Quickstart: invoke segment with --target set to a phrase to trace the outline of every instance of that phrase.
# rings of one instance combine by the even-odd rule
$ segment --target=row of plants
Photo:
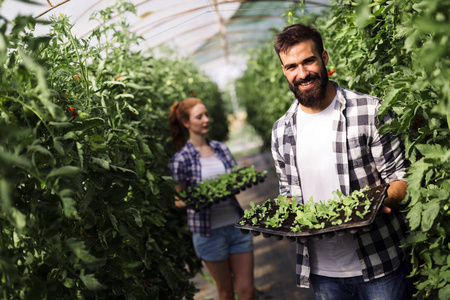
[[[312,197],[305,203],[299,203],[295,198],[291,199],[281,195],[273,200],[269,199],[260,205],[256,205],[251,201],[251,208],[244,211],[244,216],[239,222],[240,225],[250,225],[253,230],[268,228],[277,231],[282,235],[287,232],[321,232],[322,229],[339,230],[341,224],[351,224],[345,228],[359,226],[364,221],[370,221],[369,217],[375,215],[384,197],[387,186],[382,184],[381,186],[371,189],[367,187],[363,190],[357,190],[348,196],[343,195],[339,190],[333,192],[334,198],[323,201],[315,202]]]
[[[415,287],[415,299],[450,299],[450,252],[449,248],[450,224],[450,91],[449,87],[450,69],[450,51],[447,46],[449,37],[449,2],[437,0],[331,0],[332,8],[320,14],[297,15],[295,10],[286,13],[287,25],[299,22],[311,24],[321,32],[330,57],[327,67],[338,71],[330,75],[330,79],[338,82],[341,86],[379,97],[383,101],[379,111],[380,118],[390,111],[394,116],[393,121],[380,129],[381,134],[390,132],[399,136],[404,143],[406,158],[412,163],[406,177],[408,184],[407,195],[404,201],[406,216],[411,232],[407,240]],[[273,123],[284,114],[294,99],[288,87],[281,69],[279,60],[273,49],[273,38],[264,49],[256,50],[243,76],[236,83],[238,98],[244,101],[240,104],[248,110],[248,121],[263,138],[266,148],[270,147],[270,135]]]
[[[185,202],[187,206],[193,208],[198,211],[228,198],[259,183],[264,181],[267,175],[267,171],[265,170],[260,172],[255,170],[255,166],[251,165],[250,167],[242,167],[234,166],[230,173],[221,174],[213,178],[209,178],[199,183],[194,188],[187,188],[186,190],[179,192],[179,198]]]
[[[32,31],[39,20],[21,15],[10,22],[0,17],[0,292],[0,299],[193,299],[196,289],[190,280],[201,267],[192,246],[184,212],[172,208],[176,191],[168,167],[170,155],[175,151],[169,140],[168,115],[171,103],[193,96],[200,97],[211,110],[211,138],[222,140],[227,136],[226,115],[218,86],[186,59],[175,57],[156,58],[150,53],[132,50],[141,39],[131,33],[125,17],[126,13],[135,13],[135,5],[120,1],[93,16],[100,23],[91,36],[79,40],[72,34],[70,21],[64,15],[52,21],[50,34],[36,37]]]

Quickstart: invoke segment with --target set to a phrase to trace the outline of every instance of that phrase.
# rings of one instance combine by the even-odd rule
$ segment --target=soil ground
[[[261,235],[253,237],[255,266],[254,271],[256,295],[255,300],[271,299],[276,300],[294,299],[301,300],[314,300],[313,294],[311,289],[305,289],[296,287],[295,262],[296,264],[295,251],[295,243],[289,241],[285,239],[277,240],[273,237],[269,238],[265,238]],[[267,152],[262,154],[256,154],[244,155],[236,158],[239,166],[247,166],[254,165],[257,171],[268,170],[268,175],[265,181],[237,195],[237,199],[243,208],[246,209],[250,207],[250,201],[259,204],[270,198],[272,199],[278,196],[278,180],[276,176],[271,155]],[[218,299],[216,289],[211,277],[205,268],[203,268],[203,274],[199,273],[193,280],[194,284],[199,290],[194,299],[201,300]]]

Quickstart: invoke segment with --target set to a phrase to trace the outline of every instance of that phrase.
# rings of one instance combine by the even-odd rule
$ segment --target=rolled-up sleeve
[[[400,138],[391,132],[384,134],[380,134],[379,130],[382,126],[391,122],[393,117],[386,115],[380,122],[376,122],[377,128],[372,144],[372,155],[373,155],[377,170],[380,174],[382,179],[386,182],[390,182],[399,180],[404,181],[408,181],[404,178],[409,166],[409,161],[404,156],[404,147]]]

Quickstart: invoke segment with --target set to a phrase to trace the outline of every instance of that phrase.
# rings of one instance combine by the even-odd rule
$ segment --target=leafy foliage
[[[369,198],[368,187],[362,191],[357,190],[347,197],[338,190],[333,192],[334,198],[318,202],[314,202],[312,197],[305,203],[299,203],[295,198],[291,199],[281,195],[274,199],[269,199],[260,205],[255,205],[251,202],[251,208],[244,211],[244,216],[238,224],[245,225],[251,220],[253,225],[262,224],[267,228],[277,229],[283,226],[290,226],[290,231],[295,232],[299,232],[310,229],[323,229],[328,221],[328,227],[344,224],[353,220],[357,222],[363,220],[369,213],[373,214],[379,200],[385,197],[377,197],[380,199]],[[290,216],[294,216],[292,222],[286,222]],[[380,188],[376,191],[380,193]]]
[[[392,131],[401,136],[406,148],[406,155],[412,164],[407,175],[408,189],[405,201],[408,205],[407,216],[412,232],[407,242],[411,247],[411,257],[417,288],[416,297],[421,300],[426,297],[444,299],[450,297],[450,277],[445,276],[450,267],[450,256],[448,235],[449,215],[448,210],[450,187],[450,151],[449,147],[450,133],[450,108],[449,71],[450,63],[448,47],[444,46],[448,39],[449,25],[448,15],[442,12],[449,11],[450,3],[443,1],[370,1],[366,0],[354,4],[349,1],[339,1],[327,26],[347,33],[334,40],[331,52],[333,57],[339,58],[335,63],[343,79],[350,88],[376,95],[383,99],[379,114],[384,115],[389,109],[394,112],[395,120],[381,129],[382,132]],[[416,239],[423,234],[427,240]]]
[[[394,121],[380,129],[382,133],[393,132],[401,137],[404,143],[407,157],[412,163],[407,175],[408,183],[407,196],[405,200],[407,216],[412,232],[407,242],[410,247],[417,299],[448,299],[450,295],[450,252],[449,247],[450,151],[449,147],[450,133],[450,100],[449,77],[450,63],[448,43],[450,2],[434,0],[335,0],[329,16],[316,18],[312,24],[320,31],[324,39],[324,45],[330,55],[328,67],[338,71],[329,78],[348,88],[380,97],[383,101],[379,113],[380,117],[390,111],[394,113]],[[249,121],[262,134],[267,137],[264,141],[268,146],[272,123],[283,114],[292,102],[294,96],[286,97],[289,92],[275,53],[271,46],[260,50],[250,62],[249,67],[237,86],[243,87],[239,95],[245,98],[246,106],[254,110],[249,116]],[[258,84],[259,94],[250,93],[243,95],[254,78],[263,78],[272,84]],[[297,17],[292,13],[287,15],[287,25],[299,22],[309,23],[311,17]],[[264,124],[252,116],[264,117]],[[268,74],[274,79],[269,81]],[[277,113],[271,116],[270,111]]]
[[[217,86],[185,59],[155,58],[151,54],[131,51],[140,38],[130,33],[123,16],[118,24],[109,24],[111,14],[122,16],[135,8],[132,4],[119,2],[114,6],[98,13],[102,23],[90,37],[78,41],[70,32],[71,25],[64,15],[55,21],[51,35],[44,37],[34,37],[32,31],[36,22],[32,17],[17,17],[10,25],[2,18],[0,29],[0,164],[0,267],[2,297],[6,299],[174,299],[193,299],[195,288],[189,280],[201,266],[193,250],[184,212],[172,209],[175,191],[167,166],[173,148],[168,142],[167,115],[171,104],[195,93],[209,106],[217,123],[226,120]],[[219,124],[211,137],[219,140],[226,137],[228,128]],[[7,36],[8,25],[12,30]]]

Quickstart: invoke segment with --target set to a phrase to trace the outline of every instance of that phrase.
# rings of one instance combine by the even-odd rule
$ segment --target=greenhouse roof
[[[302,1],[282,1],[208,0],[127,0],[135,5],[138,14],[126,16],[132,31],[144,39],[139,45],[144,49],[160,49],[160,45],[175,49],[178,55],[190,57],[214,80],[222,86],[229,78],[238,77],[245,68],[249,50],[265,45],[272,36],[271,28],[280,29],[286,23],[283,14],[291,6]],[[47,19],[62,12],[70,17],[70,22],[75,25],[72,30],[75,35],[80,38],[86,37],[98,26],[98,22],[90,20],[92,13],[115,4],[117,0],[33,0],[34,4],[30,1],[4,0],[0,7],[0,15],[9,20],[13,18],[18,14],[30,14],[40,19]],[[330,5],[329,0],[305,0],[305,11],[317,11]],[[35,29],[37,34],[45,33],[48,28],[39,28]],[[161,53],[162,49],[156,52]]]

